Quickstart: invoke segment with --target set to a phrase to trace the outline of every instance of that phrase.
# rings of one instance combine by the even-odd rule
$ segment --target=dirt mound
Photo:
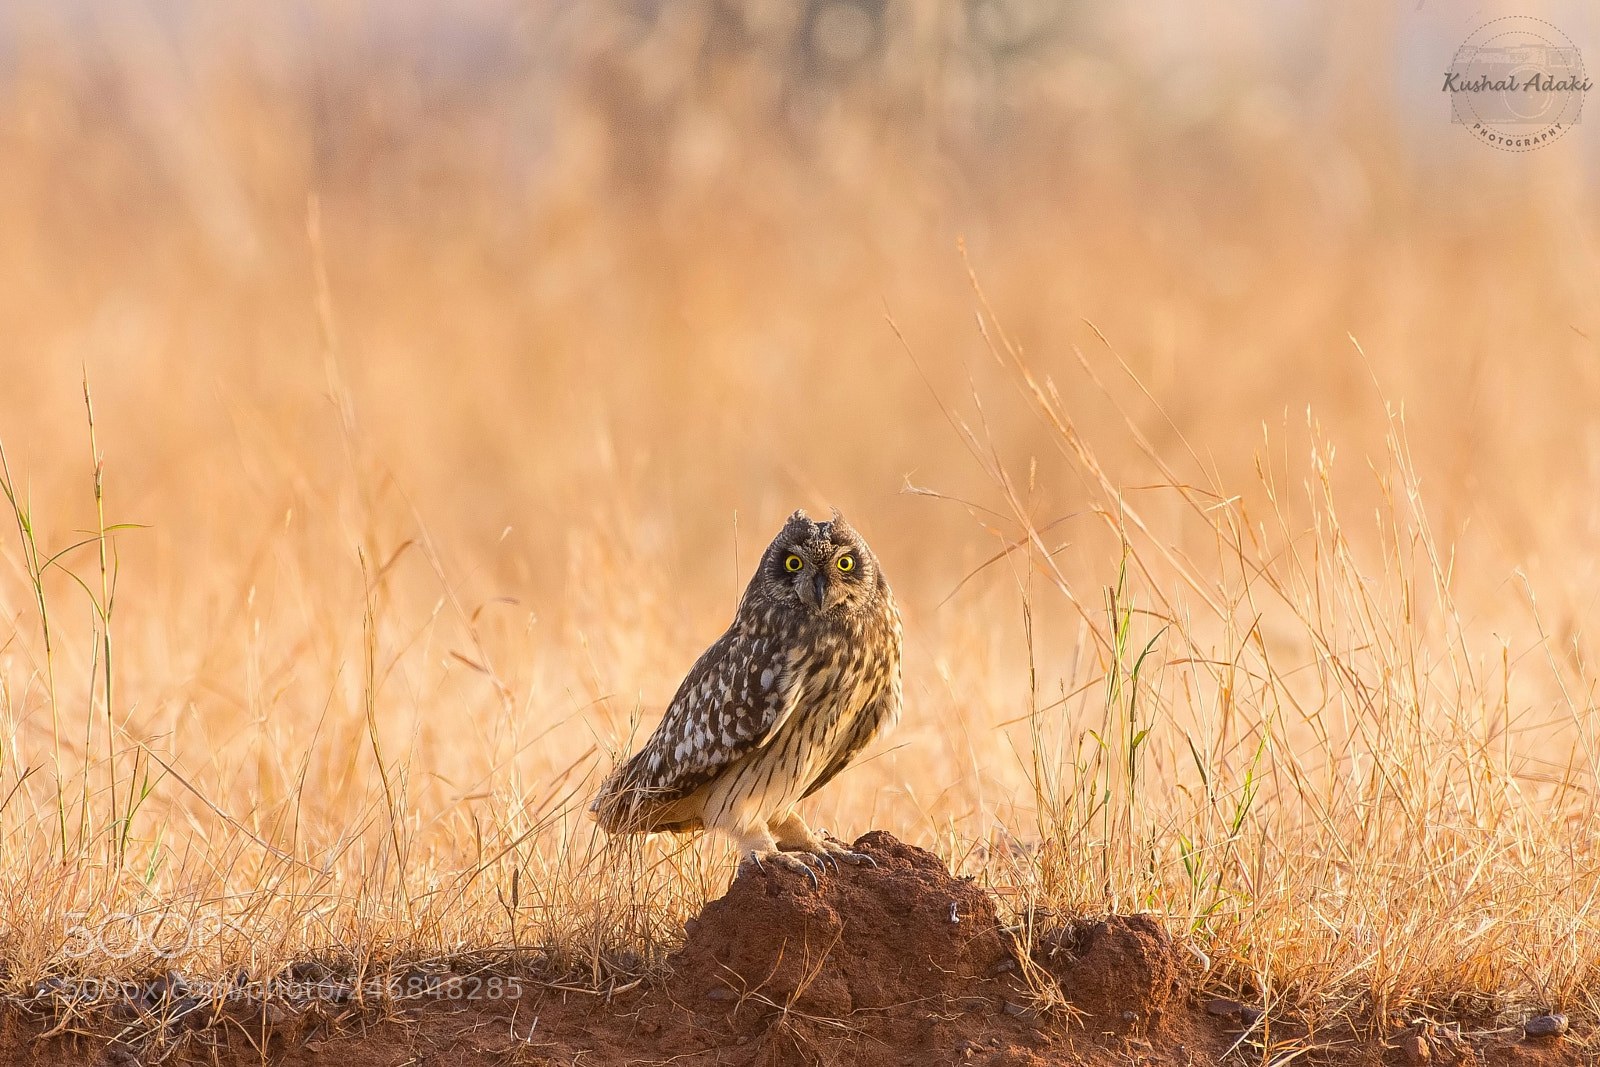
[[[1113,916],[1100,921],[1056,930],[1042,936],[1033,957],[1058,980],[1063,994],[1076,1009],[1098,1017],[1123,1019],[1129,1011],[1142,1020],[1159,1018],[1179,989],[1181,980],[1178,956],[1170,935],[1155,918],[1147,915]]]
[[[975,995],[975,985],[996,976],[1012,956],[998,926],[993,899],[972,882],[951,877],[942,862],[932,854],[879,832],[862,836],[852,848],[872,857],[878,865],[830,871],[815,888],[802,874],[778,870],[744,869],[725,896],[708,904],[687,929],[687,943],[670,963],[675,982],[691,999],[752,999],[775,1008],[788,1006],[803,1013],[840,1017],[862,1009],[889,1009],[908,1004],[929,1005]]]

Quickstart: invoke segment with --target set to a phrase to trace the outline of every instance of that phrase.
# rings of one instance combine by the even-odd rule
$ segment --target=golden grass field
[[[477,7],[384,19],[360,3],[283,14],[0,13],[0,434],[14,506],[0,510],[0,955],[13,993],[52,973],[268,972],[310,954],[354,965],[507,947],[543,950],[591,984],[656,960],[733,869],[720,841],[611,848],[582,812],[601,774],[651,727],[691,661],[725,626],[757,555],[791,509],[841,507],[880,556],[905,612],[907,712],[898,731],[808,804],[841,837],[883,827],[980,877],[1014,910],[1161,911],[1210,963],[1209,980],[1331,1022],[1402,1011],[1600,1010],[1600,723],[1593,656],[1600,502],[1600,308],[1592,135],[1524,155],[1499,154],[1449,127],[1445,105],[1406,115],[1383,86],[1406,16],[1358,6],[1311,14],[1312,56],[1294,69],[1243,4],[1202,21],[1184,53],[1150,11],[974,49],[969,26],[892,5],[880,49],[795,60],[781,18],[733,40],[711,4],[646,18]]]

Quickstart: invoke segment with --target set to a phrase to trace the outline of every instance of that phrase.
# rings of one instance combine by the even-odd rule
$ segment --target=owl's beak
[[[827,612],[844,598],[846,590],[836,583],[831,583],[820,569],[813,577],[810,590],[811,595],[806,598],[817,612]]]
[[[828,583],[824,574],[819,570],[812,574],[810,582],[797,583],[802,597],[812,609],[819,612],[825,610],[827,605]]]

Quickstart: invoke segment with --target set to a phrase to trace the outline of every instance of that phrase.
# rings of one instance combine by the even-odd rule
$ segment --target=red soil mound
[[[711,903],[688,926],[685,947],[670,960],[671,977],[654,997],[646,996],[640,1016],[667,1056],[717,1048],[717,1062],[782,1065],[824,1062],[887,1064],[964,1063],[1025,1064],[1054,1061],[1077,1038],[1095,1041],[1138,1030],[1168,1006],[1179,972],[1171,940],[1154,920],[1142,917],[1089,924],[1055,938],[1036,956],[1041,966],[1031,987],[1011,936],[999,927],[993,897],[970,880],[954,878],[935,855],[875,831],[851,846],[877,862],[826,874],[816,887],[803,875],[785,870],[744,870],[724,897]],[[1051,974],[1069,989],[1080,1025],[1072,1027],[1051,989]]]
[[[723,898],[712,902],[687,926],[687,944],[670,962],[679,995],[691,999],[733,995],[809,1014],[843,1017],[859,1010],[891,1011],[899,1006],[922,1005],[936,1011],[953,999],[1005,992],[984,985],[1012,955],[1000,934],[992,898],[971,882],[951,878],[938,858],[880,832],[862,837],[854,847],[878,863],[823,876],[820,888],[789,872],[743,872]]]

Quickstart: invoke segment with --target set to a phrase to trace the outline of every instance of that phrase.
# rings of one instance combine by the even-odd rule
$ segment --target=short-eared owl
[[[815,833],[796,813],[797,804],[841,772],[874,738],[897,722],[902,708],[900,617],[875,555],[836,510],[830,521],[816,522],[797,510],[765,551],[741,599],[731,627],[694,663],[649,741],[606,780],[590,809],[602,826],[613,833],[717,829],[736,839],[743,861],[772,862],[811,873],[810,862],[866,859]]]

